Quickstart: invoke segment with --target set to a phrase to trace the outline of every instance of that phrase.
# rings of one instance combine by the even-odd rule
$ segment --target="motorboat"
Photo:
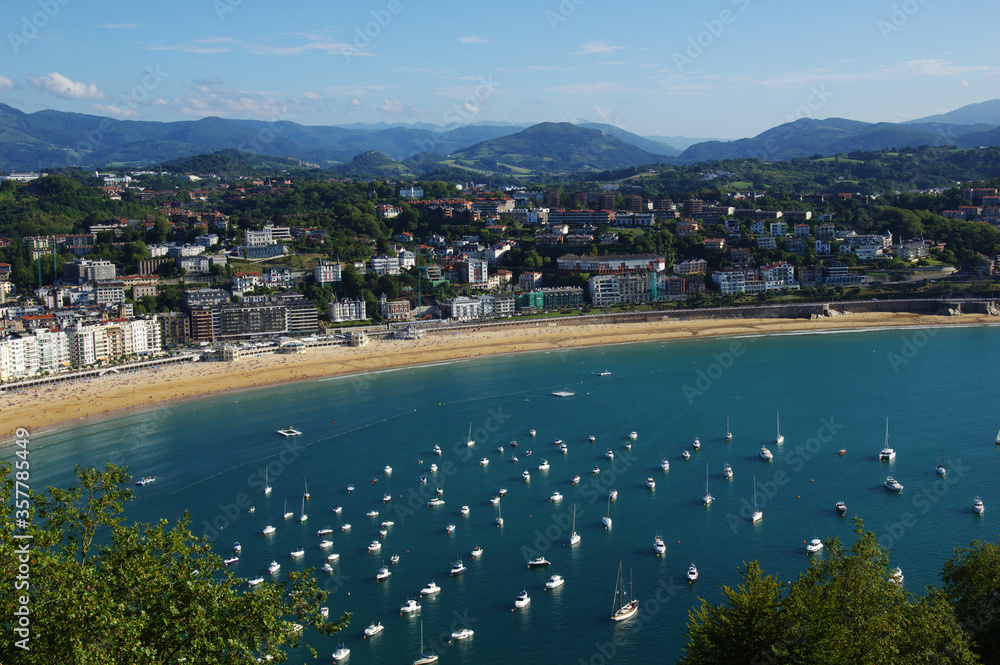
[[[380,551],[382,546],[378,540],[374,540],[368,547],[368,552],[373,553]]]
[[[146,476],[138,479],[134,484],[138,486],[143,486],[155,482],[157,476]]]
[[[383,564],[379,569],[376,575],[376,581],[379,582],[383,580],[388,579],[392,574],[388,567]]]
[[[327,561],[332,563],[333,562],[338,560],[340,556],[338,553],[332,553],[327,556]]]
[[[630,441],[625,444],[625,448],[627,451],[631,451],[632,447],[632,445],[631,441]]]
[[[628,435],[629,440],[633,440],[633,441],[637,439],[637,432],[633,431]]]
[[[563,496],[560,492],[556,491],[550,496],[549,502],[557,502],[562,501],[563,497]]]
[[[229,565],[235,563],[239,561],[239,557],[235,557],[225,558],[223,562],[225,565]]]
[[[591,443],[594,443],[596,440],[596,436],[594,435],[590,435],[588,438]]]
[[[650,489],[655,489],[655,481],[652,477],[648,477],[645,482],[646,486]]]
[[[769,449],[765,446],[762,446],[759,453],[760,458],[765,461],[769,462],[773,460],[773,455]]]
[[[444,505],[445,501],[439,497],[432,498],[427,504],[428,507],[438,507]]]
[[[255,577],[248,580],[248,585],[252,587],[257,586],[264,582],[264,577]]]
[[[559,587],[563,585],[565,581],[561,575],[557,574],[553,574],[545,584],[545,589],[554,589]]]
[[[517,448],[518,446],[518,444],[516,440],[512,440],[509,445],[513,448]]]
[[[635,615],[638,610],[638,601],[632,592],[631,573],[630,578],[629,592],[627,597],[625,591],[622,563],[620,562],[612,615],[612,619],[617,622],[627,619]]]
[[[387,493],[385,494],[384,494],[382,499],[383,503],[387,503],[391,501],[391,495]]]
[[[730,465],[726,463],[723,468],[723,474],[724,478],[731,480],[733,477],[733,471]]]
[[[349,484],[346,489],[348,493],[352,493],[354,491],[355,487],[353,484]]]
[[[667,472],[665,471],[669,471],[670,466],[669,461],[666,457],[662,458],[660,467],[662,471]]]
[[[505,488],[501,487],[498,491],[498,495],[502,497],[506,495],[508,490]]]
[[[842,516],[846,514],[847,508],[845,502],[839,501],[835,506],[838,513]]]
[[[814,538],[807,544],[806,549],[807,553],[816,553],[820,551],[825,547],[823,543],[819,538]]]
[[[238,553],[241,551],[242,547],[240,543],[236,541],[233,545],[233,548],[232,548],[234,552]]]
[[[560,443],[558,447],[560,451],[564,454],[568,454],[568,448],[567,444],[563,443]]]
[[[686,450],[684,450],[681,455],[684,460],[689,460],[691,456],[690,452]]]
[[[439,593],[441,589],[434,581],[430,581],[419,593],[423,596],[431,595]]]
[[[610,448],[606,450],[605,457],[610,460],[614,460],[614,453]]]
[[[481,466],[485,466],[489,464],[489,460],[487,457],[483,457],[480,461],[479,463]]]
[[[973,503],[973,509],[976,513],[981,515],[984,513],[985,509],[982,499],[978,496],[975,496]]]
[[[366,513],[366,517],[371,518],[377,518],[379,515],[379,511],[375,510],[371,510]]]
[[[699,574],[695,564],[692,563],[689,568],[687,572],[687,578],[689,581],[689,583],[696,581],[698,578]]]
[[[518,460],[517,456],[512,456],[511,458],[511,462],[515,464],[519,463],[518,462]]]
[[[345,523],[341,528],[342,531],[347,531],[351,529],[351,524],[349,523]]]
[[[701,444],[701,443],[698,437],[695,437],[695,438],[692,445],[693,445],[694,450],[700,450]]]
[[[291,426],[290,427],[283,429],[276,430],[280,435],[288,437],[297,436],[301,436],[302,432]]]
[[[533,567],[550,565],[550,562],[542,556],[540,556],[527,561],[527,567]]]
[[[522,474],[522,478],[526,481],[530,481],[530,474],[528,470],[525,470]]]
[[[331,540],[324,540],[320,541],[319,546],[321,549],[325,549],[331,547],[332,547],[333,543]]]
[[[346,659],[350,653],[350,649],[345,646],[344,644],[340,644],[337,649],[333,652],[332,657],[334,661],[340,661]]]
[[[451,534],[455,532],[456,526],[453,524],[448,524],[446,528],[446,533]]]
[[[517,596],[514,602],[515,609],[520,608],[526,607],[530,602],[530,597],[525,589],[521,591]]]
[[[453,563],[450,571],[451,575],[455,575],[463,573],[468,569],[464,564],[461,559],[459,559]]]
[[[432,450],[433,454],[437,456],[441,456],[442,455],[442,451],[441,447],[437,444],[435,444]]]
[[[595,373],[596,376],[610,376],[611,374],[610,370],[606,370],[599,372]]]
[[[467,517],[470,513],[470,509],[468,505],[463,505],[460,510],[460,515],[464,517]]]
[[[888,417],[886,423],[885,443],[883,448],[880,452],[879,457],[880,461],[892,461],[895,459],[896,453],[893,448],[889,448]]]
[[[420,604],[415,600],[411,599],[407,599],[400,609],[401,615],[416,612],[420,610],[421,608]]]
[[[341,514],[343,509],[342,506],[335,506],[331,511],[335,514]]]
[[[419,479],[420,484],[422,485],[426,484],[428,479],[426,475],[422,475]]]
[[[268,568],[268,572],[271,574],[275,574],[279,571],[281,566],[276,561],[272,561]]]
[[[663,555],[666,551],[666,547],[664,541],[660,535],[656,535],[654,539],[654,550],[657,555]]]
[[[333,532],[332,528],[323,528],[318,530],[316,535],[319,537],[320,536],[331,534]]]
[[[429,470],[433,475],[433,473],[437,473],[439,468],[437,464],[436,463],[432,463],[429,468]]]
[[[250,506],[249,510],[248,508],[248,513],[253,514],[255,511],[256,510],[255,506]]]
[[[381,523],[381,527],[383,528],[387,528],[391,527],[395,525],[395,522],[390,520],[386,520]]]
[[[321,571],[330,574],[328,573],[333,573],[333,568],[331,564],[330,563],[326,563],[321,567]]]
[[[467,639],[473,637],[474,633],[473,629],[467,628],[461,628],[461,629],[454,631],[451,635],[452,640],[460,640]]]
[[[497,448],[498,451],[501,455],[504,451],[504,447],[501,445],[500,444]]]
[[[901,568],[897,567],[891,571],[890,578],[890,582],[898,584],[902,584],[904,580],[904,576]]]
[[[484,552],[484,551],[481,547],[477,546],[472,550],[471,555],[473,558],[477,558],[481,556]]]
[[[531,429],[529,430],[529,434],[531,437],[535,437],[536,435],[536,431],[535,429]],[[1000,439],[1000,434],[998,434],[998,439]]]
[[[543,463],[538,466],[538,470],[541,471],[548,471],[550,468],[548,461],[543,459]]]
[[[272,534],[276,531],[275,527],[271,525],[267,525],[263,530],[263,535],[268,535]]]
[[[596,464],[593,469],[592,474],[593,475],[595,476],[600,474],[600,469]]]
[[[500,496],[494,495],[490,498],[490,503],[495,506],[499,504],[500,500]]]
[[[582,478],[578,475],[574,475],[571,480],[571,484],[574,485],[578,484]]]
[[[611,489],[609,492],[609,500],[611,501],[615,501],[618,497],[618,493],[617,489]]]
[[[383,470],[384,475],[390,475],[392,472],[392,468],[390,465],[386,465]]]
[[[843,448],[839,450],[838,454],[841,455],[841,456],[846,455],[846,450],[847,449]]]
[[[888,489],[897,492],[901,492],[903,489],[903,485],[891,477],[887,477],[884,486]]]
[[[378,634],[384,630],[384,626],[379,622],[372,622],[369,626],[365,628],[364,633],[365,638],[373,636]]]
[[[290,554],[292,558],[298,558],[304,556],[305,552],[303,548],[299,548],[290,552]]]

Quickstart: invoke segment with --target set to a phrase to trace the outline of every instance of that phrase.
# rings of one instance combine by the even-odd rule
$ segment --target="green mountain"
[[[949,112],[930,116],[906,122],[905,124],[919,124],[936,123],[966,125],[987,124],[995,126],[1000,124],[1000,99],[996,99],[967,105]]]
[[[625,142],[609,133],[569,123],[540,123],[518,133],[483,142],[448,155],[455,165],[492,172],[509,173],[521,170],[545,173],[559,173],[611,169],[661,162],[665,158]]]
[[[231,176],[251,176],[293,170],[297,171],[320,168],[316,165],[290,158],[268,156],[245,152],[230,148],[212,153],[166,161],[158,165],[159,169],[175,173],[212,174]]]

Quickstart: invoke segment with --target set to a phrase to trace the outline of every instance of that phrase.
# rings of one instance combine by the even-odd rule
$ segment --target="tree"
[[[79,485],[65,489],[50,487],[45,495],[34,495],[35,512],[27,534],[31,536],[31,591],[15,591],[13,584],[5,585],[4,606],[15,607],[23,603],[15,595],[30,593],[30,651],[19,650],[9,638],[0,643],[0,661],[7,663],[47,663],[61,662],[122,664],[141,662],[199,662],[253,664],[260,658],[282,662],[287,656],[283,649],[299,644],[302,632],[291,620],[331,635],[346,626],[350,613],[331,623],[324,620],[319,609],[328,594],[318,588],[310,570],[288,574],[285,583],[263,582],[253,593],[244,593],[245,581],[230,574],[208,540],[192,534],[187,513],[171,525],[164,519],[154,524],[126,523],[124,507],[131,498],[128,469],[110,464],[105,471],[76,468]],[[0,574],[13,581],[18,566],[10,520],[2,522]],[[6,506],[11,504],[14,482],[9,464],[4,464],[1,494]]]
[[[958,621],[968,633],[975,652],[979,655],[983,663],[992,664],[1000,663],[1000,573],[1000,543],[976,541],[968,548],[956,548],[956,555],[945,562],[942,574],[945,594],[954,606]]]

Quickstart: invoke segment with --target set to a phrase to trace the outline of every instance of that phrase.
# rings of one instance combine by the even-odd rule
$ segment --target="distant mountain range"
[[[1000,145],[1000,100],[994,100],[903,123],[870,123],[838,118],[818,119],[805,118],[770,129],[754,137],[730,141],[692,139],[679,136],[639,136],[612,125],[596,123],[542,123],[528,127],[501,123],[480,123],[448,127],[425,124],[355,124],[343,126],[307,126],[287,121],[271,122],[210,117],[192,121],[164,122],[122,120],[50,110],[27,113],[0,103],[0,169],[10,171],[69,166],[96,168],[116,166],[146,166],[227,149],[280,157],[346,174],[416,176],[447,167],[516,175],[601,170],[657,163],[684,163],[733,158],[756,158],[774,160],[922,145],[954,145],[960,147]]]

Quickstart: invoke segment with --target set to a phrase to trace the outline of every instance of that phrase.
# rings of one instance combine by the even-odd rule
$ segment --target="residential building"
[[[783,221],[774,221],[769,224],[769,229],[770,235],[777,237],[787,235],[787,223]]]
[[[256,303],[226,303],[218,306],[218,327],[215,333],[215,340],[246,339],[269,337],[288,333],[288,316],[286,305],[275,301]],[[192,327],[194,327],[194,311],[192,311]]]
[[[114,280],[117,276],[115,264],[105,260],[97,260],[79,259],[64,264],[63,271],[64,279],[73,284],[103,280]]]
[[[776,238],[769,236],[760,236],[754,239],[755,245],[763,249],[777,249],[777,245]]]
[[[116,281],[98,281],[95,286],[96,297],[98,306],[116,306],[126,302],[124,282]]]
[[[618,276],[613,274],[593,275],[588,281],[589,293],[591,302],[593,306],[602,308],[617,305],[620,301],[620,291],[619,287]]]
[[[526,271],[520,275],[518,283],[519,288],[523,291],[532,291],[541,287],[542,283],[542,273],[534,271]]]
[[[380,308],[382,317],[389,322],[406,321],[411,319],[411,309],[409,300],[401,300],[389,301],[384,293],[380,299]]]
[[[478,297],[480,307],[481,315],[486,318],[508,318],[514,315],[515,311],[515,303],[513,295],[483,295]]]
[[[342,281],[342,265],[339,261],[332,263],[321,261],[314,267],[314,278],[317,284],[325,284],[336,283]]]
[[[403,188],[399,190],[399,196],[403,198],[414,199],[421,199],[425,193],[421,187],[412,186],[407,188]]]
[[[232,287],[234,293],[238,292],[242,293],[253,290],[263,285],[263,283],[260,275],[256,273],[242,272],[233,274]]]
[[[469,258],[465,260],[457,263],[460,276],[463,282],[471,285],[485,288],[488,283],[488,262],[482,259]]]
[[[540,289],[542,296],[542,308],[549,310],[574,309],[581,307],[584,303],[584,289],[581,287],[549,287]]]
[[[346,298],[339,302],[335,300],[331,301],[329,305],[329,315],[332,322],[337,323],[348,321],[358,321],[367,319],[366,308],[366,303],[364,299],[350,300]]]
[[[479,299],[470,297],[459,296],[451,299],[442,301],[443,316],[451,319],[464,321],[480,319],[481,315],[481,304]]]
[[[564,274],[574,273],[611,274],[641,270],[649,270],[655,272],[660,272],[666,269],[664,257],[650,254],[638,255],[603,256],[582,256],[567,254],[557,258],[557,272]]]
[[[686,274],[703,273],[707,272],[708,264],[706,260],[702,259],[689,259],[673,265],[673,274]]]
[[[717,251],[721,251],[725,249],[725,244],[726,242],[724,238],[706,238],[703,242],[704,247],[708,250]]]
[[[275,300],[286,308],[287,326],[287,332],[291,335],[307,335],[319,331],[318,310],[315,304],[310,300],[292,290],[279,294]]]
[[[285,289],[290,288],[293,284],[293,272],[290,266],[268,266],[263,268],[261,280],[266,288],[278,288]]]
[[[377,275],[396,275],[400,274],[399,258],[395,256],[380,255],[372,258],[370,263],[372,272]]]

